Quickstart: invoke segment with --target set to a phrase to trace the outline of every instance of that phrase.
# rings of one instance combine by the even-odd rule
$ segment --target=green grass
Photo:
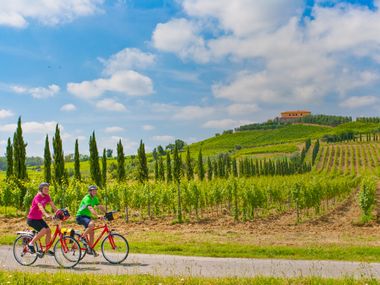
[[[274,153],[292,153],[298,151],[298,149],[297,145],[293,144],[278,144],[274,145],[265,146],[249,148],[244,148],[234,153],[234,156],[237,157],[245,155],[261,154]]]
[[[332,129],[330,133],[338,133],[351,130],[352,131],[362,133],[366,133],[378,130],[380,129],[380,123],[357,122],[356,122],[357,121],[353,122],[342,124]]]
[[[162,277],[150,275],[108,275],[99,279],[99,275],[91,274],[76,274],[63,271],[55,274],[49,273],[34,273],[16,272],[0,271],[0,284],[34,284],[38,285],[53,284],[99,284],[103,285],[114,284],[125,284],[129,285],[134,284],[183,284],[210,284],[208,285],[220,284],[224,285],[231,284],[273,285],[304,284],[314,285],[321,284],[337,285],[344,284],[358,284],[362,285],[366,284],[370,285],[379,284],[378,280],[372,279],[364,279],[356,280],[352,278],[328,279],[318,277],[298,278],[282,278],[266,277],[244,278],[209,278],[187,277]]]

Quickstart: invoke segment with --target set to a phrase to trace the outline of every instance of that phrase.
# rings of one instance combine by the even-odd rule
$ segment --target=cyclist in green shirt
[[[88,194],[84,196],[81,202],[78,210],[76,214],[76,222],[80,225],[82,225],[86,228],[83,234],[83,238],[89,235],[89,245],[92,246],[94,241],[94,233],[95,223],[94,218],[103,218],[103,216],[96,214],[95,207],[99,208],[102,212],[107,213],[103,205],[100,205],[98,198],[96,197],[97,193],[97,186],[91,185],[88,189]]]

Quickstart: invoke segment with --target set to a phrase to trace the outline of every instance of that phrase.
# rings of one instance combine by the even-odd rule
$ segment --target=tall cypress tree
[[[7,179],[11,177],[12,176],[14,172],[13,171],[13,147],[11,143],[11,139],[9,137],[8,140],[6,151],[7,165],[6,177]]]
[[[93,130],[92,136],[90,136],[89,146],[90,154],[90,168],[91,178],[95,183],[97,185],[102,188],[102,181],[100,168],[99,161],[99,155],[96,140],[95,133]]]
[[[186,160],[186,168],[187,180],[189,181],[194,179],[194,173],[192,164],[191,160],[189,147],[187,147]]]
[[[65,178],[64,155],[62,147],[62,141],[60,135],[60,130],[57,123],[55,133],[55,135],[53,138],[53,152],[54,150],[53,156],[54,174],[54,178],[57,184],[61,186],[65,179]]]
[[[107,160],[106,149],[103,149],[102,166],[102,184],[104,188],[106,188],[107,182]]]
[[[198,176],[201,182],[202,180],[203,182],[205,175],[205,171],[204,167],[203,162],[202,150],[200,148],[198,156]]]
[[[162,157],[160,155],[159,157],[159,165],[158,163],[159,171],[159,180],[164,181],[165,179],[165,171]]]
[[[46,182],[50,183],[51,181],[51,155],[49,143],[48,135],[46,135],[44,153],[44,177]]]
[[[182,224],[182,217],[181,198],[181,189],[180,185],[181,179],[181,172],[182,160],[180,156],[179,157],[178,148],[176,144],[175,146],[173,156],[173,178],[177,185],[177,205],[178,203],[177,210],[177,214],[178,222]]]
[[[172,181],[173,179],[172,174],[171,159],[169,151],[168,151],[166,155],[166,161],[167,177],[167,181],[168,183]]]
[[[155,181],[158,181],[159,179],[159,168],[158,161],[156,158],[154,166],[154,171]]]
[[[121,140],[120,139],[117,145],[117,166],[118,164],[117,173],[117,180],[120,182],[124,180],[126,176],[125,167],[125,158],[124,154],[123,147]]]
[[[139,160],[138,169],[138,180],[143,183],[148,180],[148,171],[147,160],[145,150],[145,146],[141,139],[140,144],[138,151],[138,162]]]
[[[122,145],[121,140],[119,140],[119,142],[117,144],[117,181],[121,182],[122,181],[125,179],[125,160],[123,144]]]
[[[79,148],[78,139],[76,139],[75,144],[74,162],[74,177],[75,179],[80,181],[81,179],[80,165],[80,161]]]
[[[24,141],[22,133],[21,121],[21,117],[19,117],[16,131],[14,134],[13,144],[14,164],[13,162],[14,168],[14,173],[16,177],[17,178],[23,180],[27,179],[26,164],[26,148],[27,144]]]
[[[213,167],[210,159],[208,156],[207,163],[207,177],[210,182],[212,179],[213,171]]]

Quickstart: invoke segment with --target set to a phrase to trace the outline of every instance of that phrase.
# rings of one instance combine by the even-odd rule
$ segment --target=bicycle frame
[[[104,229],[103,230],[96,240],[94,242],[92,246],[89,247],[93,249],[94,249],[99,242],[103,237],[105,234],[109,236],[112,231],[112,229],[110,230],[106,222],[103,226],[95,227],[94,229],[94,233],[97,230],[102,229]],[[109,239],[112,247],[114,250],[116,246],[112,237],[111,235]]]
[[[64,243],[62,237],[63,237],[63,233],[61,231],[61,222],[58,222],[56,226],[55,231],[49,243],[44,246],[43,246],[40,238],[38,241],[38,245],[42,251],[44,253],[45,253],[52,247],[55,242],[58,236],[62,246],[63,250],[64,248],[65,254],[68,250],[67,245]]]

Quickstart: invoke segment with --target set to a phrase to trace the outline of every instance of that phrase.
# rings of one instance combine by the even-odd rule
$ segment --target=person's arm
[[[100,218],[99,217],[99,216],[95,210],[92,206],[88,206],[88,208],[94,217]]]
[[[53,201],[50,201],[49,203],[55,214],[55,211],[56,213],[58,209],[55,205]]]
[[[39,203],[37,204],[40,210],[46,218],[50,218],[51,217],[45,210],[41,203]]]

